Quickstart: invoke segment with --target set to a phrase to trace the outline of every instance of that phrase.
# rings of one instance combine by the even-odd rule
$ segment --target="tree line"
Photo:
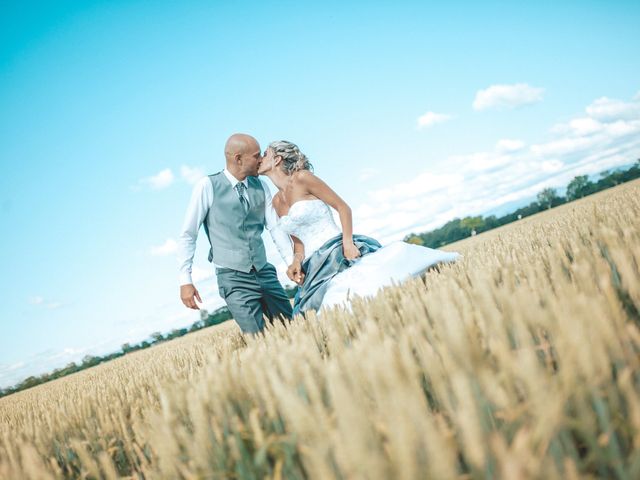
[[[591,181],[587,175],[575,176],[567,186],[565,195],[561,196],[555,188],[546,188],[538,193],[535,201],[510,213],[500,217],[492,215],[486,217],[480,216],[469,216],[462,218],[454,218],[439,228],[423,233],[411,233],[404,238],[405,242],[426,246],[432,248],[437,248],[518,220],[531,215],[612,187],[635,179],[640,177],[640,158],[629,169],[606,170],[600,173],[598,181]]]

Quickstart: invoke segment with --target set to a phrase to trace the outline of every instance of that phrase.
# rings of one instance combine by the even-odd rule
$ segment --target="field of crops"
[[[243,339],[231,322],[144,350],[62,379],[0,399],[0,479],[118,478],[175,479],[235,478],[392,479],[640,478],[640,181],[635,181],[445,248],[462,252],[465,258],[364,301],[355,301],[352,314],[337,310],[271,328],[264,337]]]

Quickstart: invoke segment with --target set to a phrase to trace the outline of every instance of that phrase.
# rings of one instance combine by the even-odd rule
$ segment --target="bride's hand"
[[[344,257],[348,260],[354,260],[359,257],[360,257],[360,253],[358,248],[357,248],[353,242],[350,242],[343,245],[343,253]]]
[[[287,272],[287,276],[294,282],[301,286],[304,281],[304,274],[302,270],[300,262],[294,259],[294,262],[288,267]]]

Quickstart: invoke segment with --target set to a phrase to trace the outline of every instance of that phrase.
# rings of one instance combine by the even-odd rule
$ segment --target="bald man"
[[[224,299],[233,317],[243,332],[254,334],[264,329],[264,315],[271,321],[275,318],[288,319],[292,318],[292,308],[284,289],[278,280],[275,267],[267,262],[265,250],[261,235],[265,227],[269,230],[276,246],[288,265],[292,264],[293,257],[290,237],[279,229],[270,191],[266,184],[256,176],[262,158],[260,146],[255,138],[245,134],[234,134],[227,141],[225,147],[226,168],[222,171],[203,178],[194,187],[179,239],[178,255],[180,266],[180,297],[185,306],[192,309],[199,309],[197,302],[203,302],[190,277],[199,228],[203,224],[211,246],[208,260],[214,264],[220,296]]]

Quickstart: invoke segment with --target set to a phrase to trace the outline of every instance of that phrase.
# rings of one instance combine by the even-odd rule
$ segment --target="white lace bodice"
[[[294,203],[290,208],[288,214],[279,219],[279,224],[283,231],[298,238],[303,242],[305,249],[305,258],[307,258],[328,240],[333,237],[341,233],[341,229],[335,224],[330,208],[324,201],[317,199],[301,200]]]

